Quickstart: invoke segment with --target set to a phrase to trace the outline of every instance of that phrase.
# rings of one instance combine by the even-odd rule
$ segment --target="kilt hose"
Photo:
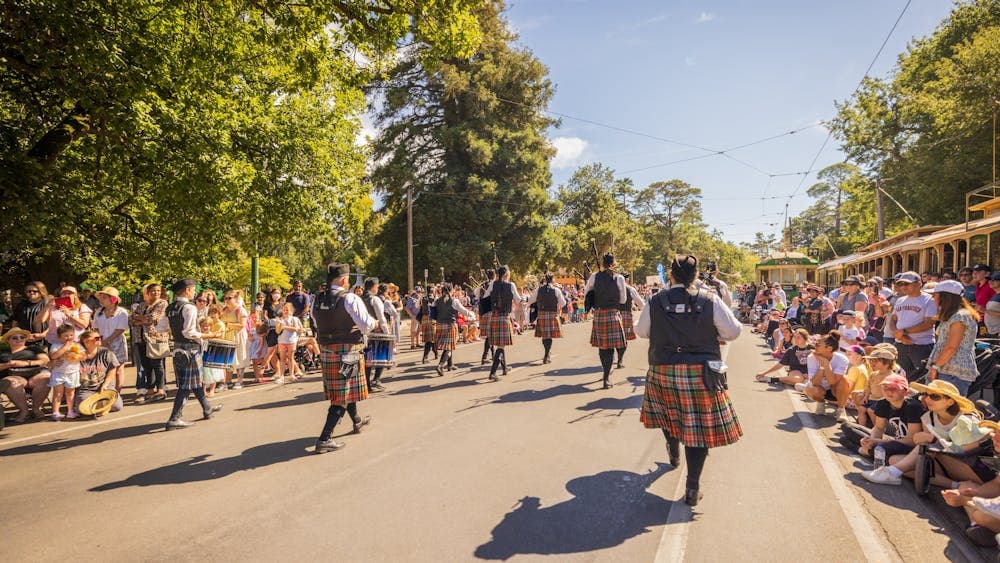
[[[613,349],[622,348],[626,346],[625,336],[621,321],[620,311],[617,309],[595,309],[592,324],[592,330],[590,342],[592,346],[601,349]]]
[[[662,428],[681,441],[685,446],[710,448],[728,445],[737,442],[743,434],[742,429],[727,392],[707,391],[702,378],[703,365],[651,365],[647,374],[640,418],[646,428]]]
[[[634,325],[633,314],[631,310],[626,311],[621,311],[621,315],[622,325],[626,340],[634,340],[638,338],[634,331]]]
[[[455,350],[459,336],[458,326],[454,323],[439,323],[436,324],[434,341],[435,347],[438,351],[449,350]]]
[[[502,348],[513,344],[513,328],[508,314],[494,313],[491,316],[489,325],[486,334],[491,346]]]
[[[321,356],[324,396],[331,404],[345,407],[349,404],[368,399],[369,392],[364,374],[365,368],[363,347],[359,344],[328,344],[320,346]],[[356,373],[350,378],[341,377],[341,356],[350,352],[357,353],[360,357]]]
[[[561,329],[558,311],[539,311],[536,320],[535,331],[534,336],[540,338],[545,339],[562,338]]]
[[[421,321],[420,326],[422,342],[434,342],[435,334],[434,321],[429,318],[429,315],[425,315]]]
[[[173,362],[176,384],[179,390],[189,391],[203,387],[201,372],[203,350],[201,345],[197,343],[174,343]]]

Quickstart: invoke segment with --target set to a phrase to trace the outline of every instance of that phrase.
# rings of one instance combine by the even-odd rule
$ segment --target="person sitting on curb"
[[[917,398],[908,396],[908,383],[905,377],[897,374],[891,374],[881,380],[879,384],[884,397],[874,402],[872,409],[874,426],[870,429],[859,423],[844,423],[841,427],[842,433],[841,444],[850,451],[869,458],[873,457],[874,448],[880,446],[886,451],[886,459],[909,453],[914,447],[913,436],[922,430],[920,419],[924,412],[923,406]]]
[[[15,327],[6,332],[0,339],[4,343],[10,346],[10,351],[0,353],[0,394],[5,394],[15,404],[19,412],[13,422],[22,423],[26,421],[29,413],[26,391],[30,391],[32,399],[31,412],[34,418],[39,419],[43,417],[42,407],[49,393],[49,385],[50,373],[48,369],[49,357],[42,348],[36,346],[26,347],[27,339],[33,335],[27,330]]]
[[[814,347],[809,343],[810,339],[808,331],[802,328],[798,328],[793,332],[792,341],[792,346],[786,349],[778,363],[772,365],[769,369],[757,374],[756,380],[760,382],[793,386],[804,382],[807,371],[807,359]],[[787,374],[783,376],[768,376],[783,367],[787,370]]]
[[[77,390],[74,408],[79,412],[79,405],[88,397],[108,389],[116,389],[116,380],[114,376],[120,363],[116,355],[112,350],[101,346],[102,337],[97,330],[85,330],[81,335],[80,342],[84,348],[85,358],[80,363],[80,386]],[[110,409],[110,413],[120,411],[123,407],[123,401],[119,393]]]
[[[834,401],[836,405],[834,416],[837,420],[846,419],[845,405],[850,397],[851,389],[851,383],[846,379],[845,375],[849,367],[849,362],[846,356],[838,350],[841,335],[839,331],[833,330],[816,341],[814,350],[807,359],[807,371],[808,381],[802,389],[807,397],[817,402],[815,414],[821,416],[826,414],[826,401]]]
[[[959,483],[958,487],[942,490],[942,497],[949,506],[964,508],[971,525],[965,529],[966,536],[975,544],[982,547],[997,547],[996,534],[1000,532],[1000,476],[980,485],[967,481]],[[979,427],[992,431],[992,440],[994,452],[1000,452],[1000,424],[992,421],[981,421]]]

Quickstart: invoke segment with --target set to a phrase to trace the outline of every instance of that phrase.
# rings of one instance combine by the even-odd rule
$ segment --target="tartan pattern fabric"
[[[621,311],[621,319],[626,341],[627,340],[633,340],[637,339],[634,329],[634,322],[632,310],[627,311]]]
[[[320,346],[323,380],[324,396],[332,404],[346,407],[350,403],[361,401],[368,398],[369,392],[364,374],[365,368],[363,349],[359,344],[329,344]],[[351,351],[359,354],[360,358],[356,374],[348,380],[340,376],[341,366],[341,356]]]
[[[702,378],[703,365],[651,365],[647,373],[640,419],[646,428],[665,428],[687,446],[712,448],[736,443],[744,433],[729,398],[728,392],[710,392],[705,388]]]
[[[592,346],[601,349],[614,349],[626,347],[625,333],[622,327],[620,311],[616,309],[595,309],[592,324],[592,330],[590,342]]]
[[[508,314],[494,313],[491,317],[486,333],[486,337],[490,340],[490,345],[497,347],[505,347],[513,344],[513,328]]]
[[[176,383],[179,390],[188,391],[202,387],[201,365],[202,361],[202,348],[200,344],[194,343],[175,343],[175,347],[173,355],[173,363]]]
[[[435,330],[435,338],[434,336],[435,347],[438,351],[447,350],[455,350],[459,336],[458,326],[454,323],[437,323]]]
[[[478,321],[480,329],[485,333],[488,329],[489,324],[492,317],[492,312],[487,312],[479,315]]]
[[[562,336],[558,312],[554,311],[539,311],[536,321],[535,330],[535,337],[546,339],[561,338]]]
[[[435,339],[435,327],[434,329],[435,322],[429,318],[429,315],[425,315],[422,319],[420,324],[421,336],[423,342],[433,342]]]

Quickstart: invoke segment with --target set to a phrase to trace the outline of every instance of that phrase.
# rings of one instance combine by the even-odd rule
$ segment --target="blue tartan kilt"
[[[196,343],[176,343],[173,356],[173,360],[176,382],[179,390],[192,390],[203,387],[201,372],[202,360],[202,348],[200,344]]]

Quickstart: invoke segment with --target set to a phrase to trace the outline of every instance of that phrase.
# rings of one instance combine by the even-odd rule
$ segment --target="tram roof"
[[[865,254],[859,253],[855,253],[822,263],[818,268],[820,270],[849,264],[861,258]]]
[[[775,252],[757,264],[755,268],[777,266],[793,266],[797,265],[812,266],[818,265],[818,261],[802,253],[789,251],[790,252]]]

